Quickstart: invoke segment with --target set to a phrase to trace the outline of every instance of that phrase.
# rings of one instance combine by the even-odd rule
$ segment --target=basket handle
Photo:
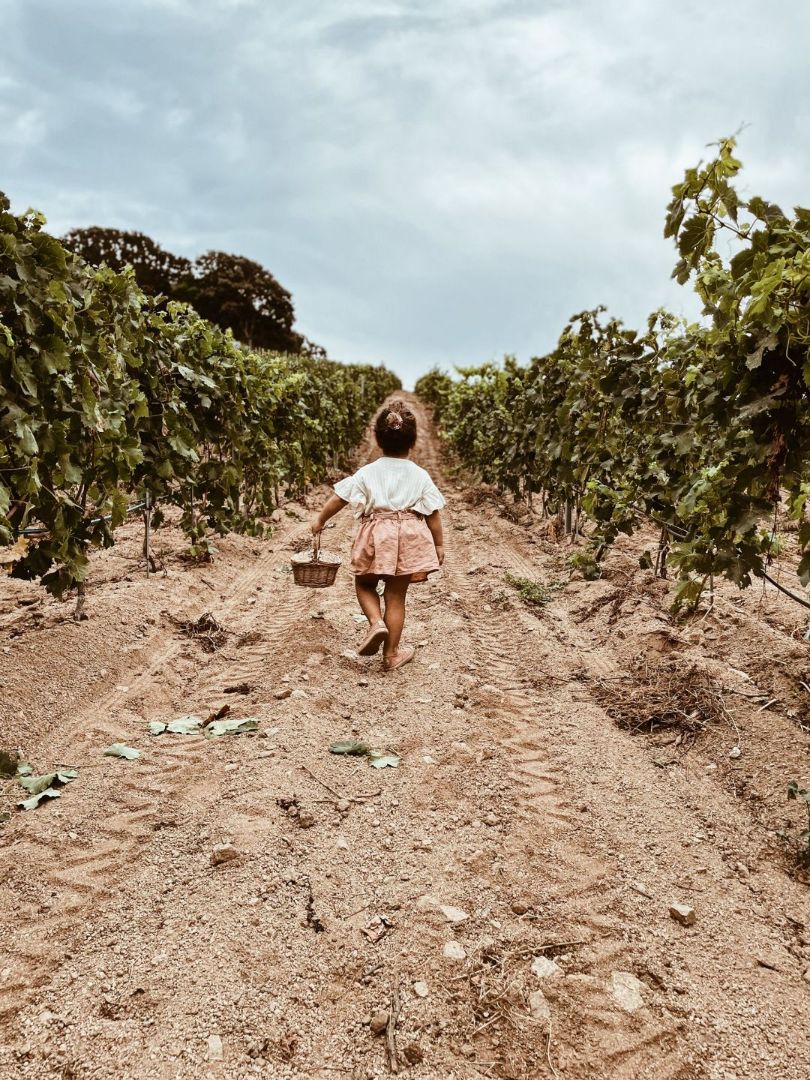
[[[320,532],[314,534],[313,541],[313,551],[312,562],[315,563],[319,562],[320,548],[321,541]]]

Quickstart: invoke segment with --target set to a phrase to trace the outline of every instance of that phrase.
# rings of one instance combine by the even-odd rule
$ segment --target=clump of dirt
[[[603,679],[593,682],[593,694],[618,726],[635,734],[674,730],[692,741],[709,726],[729,720],[723,700],[721,687],[706,671],[694,664],[688,666],[678,661],[667,661],[652,667],[647,663],[636,663],[628,674],[609,680]]]

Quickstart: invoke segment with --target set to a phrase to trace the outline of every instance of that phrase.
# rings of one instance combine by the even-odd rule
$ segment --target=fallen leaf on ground
[[[77,770],[63,770],[37,776],[18,776],[18,782],[32,795],[38,795],[55,784],[60,786],[69,783],[78,776]]]
[[[370,751],[368,755],[369,761],[372,767],[379,768],[389,767],[398,768],[401,759],[396,755],[392,753],[383,753],[379,751]]]
[[[329,751],[334,754],[358,756],[364,756],[368,754],[370,750],[369,746],[361,741],[348,739],[339,740],[330,745]]]
[[[195,734],[200,731],[202,722],[198,716],[186,715],[180,717],[173,721],[167,723],[155,722],[150,722],[149,727],[150,734],[155,735],[159,735],[165,732],[180,734],[184,735],[191,734]]]
[[[129,760],[134,760],[140,757],[140,750],[129,747],[121,743],[113,743],[103,751],[104,755],[117,757]]]
[[[26,800],[20,801],[17,805],[23,810],[31,810],[37,807],[42,800],[46,798],[57,798],[61,797],[61,792],[53,787],[49,787],[44,790],[39,792]]]
[[[260,722],[254,718],[239,719],[216,720],[208,724],[204,729],[204,735],[211,737],[217,737],[232,734],[238,734],[257,730]]]
[[[58,788],[69,783],[78,777],[78,770],[67,768],[51,773],[38,776],[28,775],[18,775],[18,781],[23,788],[29,792],[31,797],[16,804],[23,810],[31,810],[38,806],[43,799],[50,798],[58,798],[62,795]]]
[[[198,732],[201,726],[201,721],[199,717],[191,715],[184,715],[171,722],[166,725],[166,731],[171,733],[184,734],[192,734]]]

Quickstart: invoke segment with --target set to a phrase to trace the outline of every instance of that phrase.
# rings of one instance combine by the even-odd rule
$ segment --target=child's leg
[[[384,646],[384,655],[389,656],[397,653],[405,618],[405,602],[407,590],[410,583],[410,575],[389,578],[386,582],[384,594],[385,598],[385,623],[389,631],[388,638]]]
[[[355,580],[356,594],[360,606],[371,626],[382,620],[382,615],[380,599],[376,591],[378,578],[374,577],[365,577],[357,576]]]

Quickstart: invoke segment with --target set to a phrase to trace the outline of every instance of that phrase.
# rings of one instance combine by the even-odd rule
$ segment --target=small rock
[[[736,759],[741,756],[741,748],[735,745],[728,753],[729,758]]]
[[[644,984],[631,973],[618,971],[612,973],[608,988],[611,995],[622,1010],[629,1012],[634,1012],[643,1007],[645,1003],[642,992],[645,988]]]
[[[342,835],[337,836],[336,844],[337,848],[343,850],[347,850],[349,846],[346,837]]]
[[[447,921],[456,924],[466,921],[469,917],[467,913],[461,909],[450,905],[440,905],[438,908]]]
[[[810,983],[810,968],[808,968],[808,969],[804,971],[803,976],[804,981]]]
[[[465,1058],[470,1059],[475,1058],[475,1049],[473,1045],[469,1043],[465,1043],[460,1046],[460,1052]]]
[[[414,994],[421,998],[425,998],[429,996],[429,989],[427,984],[423,981],[417,981],[413,983]]]
[[[536,957],[532,963],[531,968],[533,974],[539,978],[550,978],[564,974],[563,970],[556,962],[541,955]]]
[[[495,813],[489,812],[482,819],[483,823],[491,827],[499,825],[499,819]]]
[[[292,694],[292,688],[286,687],[275,692],[274,696],[276,700],[283,700],[290,697]]]
[[[224,1060],[224,1054],[222,1041],[219,1035],[213,1034],[208,1037],[207,1044],[207,1057],[209,1061],[220,1061]]]
[[[348,812],[351,806],[351,802],[345,799],[341,799],[336,803],[336,808],[339,813],[344,814]]]
[[[532,1017],[543,1025],[544,1030],[548,1031],[550,1027],[552,1017],[550,1007],[542,991],[537,989],[531,993],[528,998],[529,1010]]]
[[[290,692],[289,697],[294,700],[306,700],[308,697],[306,691],[300,688],[295,688]]]
[[[212,850],[210,862],[212,866],[215,866],[237,859],[240,854],[234,845],[230,843],[222,843],[214,846]]]
[[[445,943],[443,949],[443,955],[448,958],[455,960],[462,961],[466,959],[466,952],[463,946],[458,942],[454,940],[450,940]]]
[[[574,973],[567,976],[565,982],[574,986],[596,990],[600,984],[600,980],[594,976],[582,973]]]
[[[692,926],[696,920],[696,914],[693,908],[687,905],[679,903],[672,903],[669,908],[669,913],[672,918],[683,926]]]
[[[365,687],[369,685],[369,680],[364,677],[358,679],[357,685],[361,687]]]
[[[409,1064],[413,1065],[421,1063],[423,1061],[424,1055],[422,1050],[416,1043],[410,1043],[405,1046],[402,1051],[405,1058]]]
[[[514,900],[511,905],[511,911],[517,915],[523,915],[529,912],[533,906],[532,901],[528,898],[522,897]]]
[[[389,1012],[381,1010],[373,1015],[369,1022],[369,1027],[373,1033],[379,1035],[384,1033],[388,1027],[389,1019]]]
[[[306,829],[314,826],[316,822],[315,816],[309,811],[305,810],[299,812],[296,820],[299,826]]]

